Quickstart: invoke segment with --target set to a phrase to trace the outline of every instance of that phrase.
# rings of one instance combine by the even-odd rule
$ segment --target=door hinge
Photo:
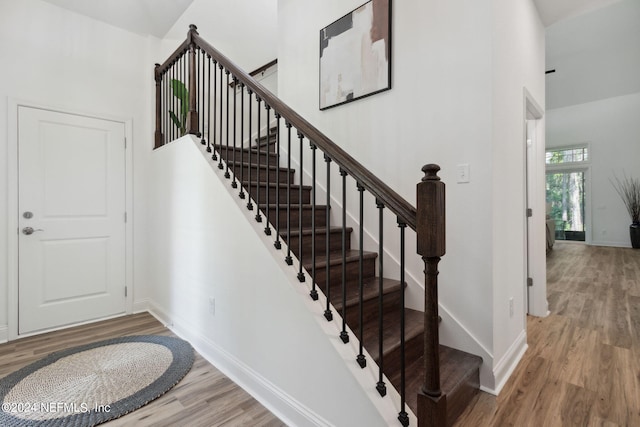
[[[125,297],[127,297],[128,291],[127,286],[125,286],[124,291],[125,291],[124,293]]]
[[[529,277],[528,279],[527,277],[527,285],[528,287],[532,287],[533,285],[533,279]]]
[[[125,136],[124,141],[124,147],[126,150],[127,146],[127,140]]]
[[[128,217],[127,212],[125,212],[124,215],[124,222],[127,223]]]
[[[526,210],[526,214],[528,218],[532,217],[533,213],[531,208],[527,208]]]

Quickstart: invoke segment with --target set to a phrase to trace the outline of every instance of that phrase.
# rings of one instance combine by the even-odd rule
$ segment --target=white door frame
[[[544,233],[546,213],[545,192],[545,182],[546,172],[544,156],[545,150],[544,111],[528,90],[524,87],[524,105],[523,138],[522,143],[525,148],[523,157],[524,167],[524,204],[523,215],[528,207],[533,210],[533,216],[525,219],[523,232],[525,236],[524,260],[523,283],[524,300],[527,304],[527,313],[536,316],[543,317],[549,315],[547,296],[546,267],[546,238]],[[532,140],[530,145],[527,141],[528,125],[532,131]],[[527,283],[528,276],[533,279],[533,286],[529,287]],[[528,153],[533,157],[529,163],[533,167],[528,167],[527,163]],[[529,235],[527,238],[527,227],[529,227]]]
[[[7,317],[8,341],[35,334],[18,334],[18,287],[19,283],[18,270],[18,231],[19,227],[18,196],[18,107],[22,106],[87,117],[124,123],[127,146],[125,152],[125,204],[128,217],[125,227],[125,270],[125,280],[128,292],[126,298],[125,308],[127,314],[131,314],[133,310],[133,297],[134,293],[133,270],[133,192],[132,119],[77,110],[70,108],[45,105],[34,102],[12,98],[8,98],[8,199],[7,260],[8,280]],[[51,329],[61,329],[76,325],[70,325]],[[36,334],[47,332],[39,330]]]

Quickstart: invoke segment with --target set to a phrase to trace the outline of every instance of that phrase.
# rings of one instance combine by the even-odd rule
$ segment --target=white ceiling
[[[44,1],[92,18],[141,35],[152,35],[162,39],[168,31],[194,0],[44,0]],[[563,19],[574,16],[606,6],[620,0],[534,0],[545,26],[548,26]]]
[[[194,0],[43,0],[63,8],[141,35],[152,35],[161,39]]]
[[[548,26],[563,19],[571,17],[603,7],[607,6],[620,0],[534,0],[544,25]]]

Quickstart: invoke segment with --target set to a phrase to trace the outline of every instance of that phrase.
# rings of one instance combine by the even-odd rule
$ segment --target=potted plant
[[[640,248],[640,179],[628,177],[625,173],[623,179],[620,179],[614,175],[614,179],[610,180],[613,186],[622,199],[632,220],[632,224],[630,226],[630,234],[632,246],[634,248]]]
[[[189,108],[189,93],[184,83],[179,80],[171,79],[170,84],[174,97],[176,97],[180,105],[178,106],[179,112],[169,111],[170,118],[174,124],[180,131],[180,136],[184,136],[186,132],[186,121]]]

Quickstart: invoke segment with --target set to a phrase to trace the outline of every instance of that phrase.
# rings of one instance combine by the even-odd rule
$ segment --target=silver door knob
[[[39,229],[34,229],[31,227],[26,227],[22,229],[22,233],[26,235],[30,235],[34,233],[34,232],[43,231],[45,230]]]

